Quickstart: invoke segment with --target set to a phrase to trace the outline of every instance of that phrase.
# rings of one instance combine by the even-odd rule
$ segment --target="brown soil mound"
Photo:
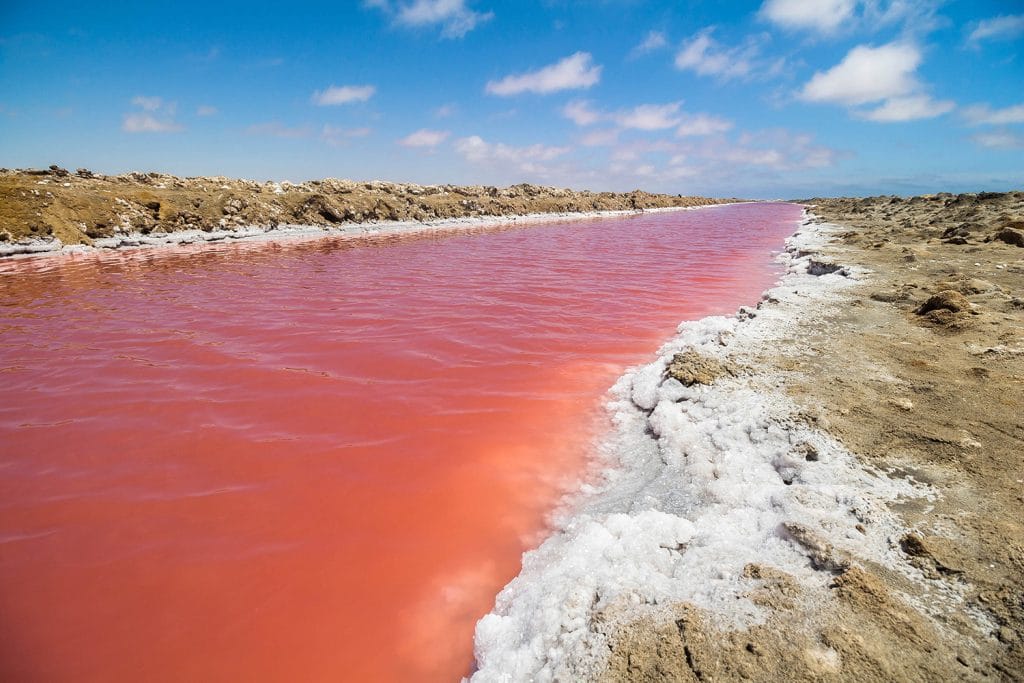
[[[212,177],[183,178],[159,173],[134,173],[107,177],[81,168],[74,174],[53,165],[48,170],[0,170],[0,241],[55,238],[66,244],[89,244],[96,238],[137,233],[157,235],[187,229],[228,230],[249,226],[305,225],[324,226],[377,221],[426,221],[477,216],[521,215],[531,213],[578,212],[697,206],[719,203],[724,200],[647,193],[639,190],[627,193],[578,191],[524,184],[507,187],[398,184],[378,181],[362,182],[333,179],[296,183],[275,183]]]

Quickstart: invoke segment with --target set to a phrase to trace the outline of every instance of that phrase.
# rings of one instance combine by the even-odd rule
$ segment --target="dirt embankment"
[[[340,226],[346,224],[380,221],[428,221],[479,216],[509,216],[533,213],[582,212],[696,206],[719,203],[725,200],[646,193],[639,190],[627,193],[578,191],[524,184],[507,187],[397,184],[379,181],[361,182],[333,179],[296,183],[259,182],[218,177],[181,178],[159,173],[133,173],[109,177],[81,169],[73,173],[55,166],[43,170],[0,170],[0,243],[27,244],[56,239],[65,244],[92,244],[94,239],[136,234],[157,236],[185,230],[228,231],[253,226],[272,228],[282,225]]]
[[[815,215],[842,228],[837,241],[818,254],[823,268],[858,267],[870,271],[826,317],[826,325],[803,325],[789,347],[766,349],[759,362],[782,378],[784,389],[859,458],[897,478],[910,478],[932,486],[935,498],[904,501],[893,507],[910,531],[889,542],[912,572],[903,574],[853,558],[841,563],[815,563],[829,549],[827,529],[817,529],[807,546],[809,564],[821,571],[821,595],[810,601],[794,578],[769,566],[749,565],[746,574],[760,586],[751,597],[771,611],[767,623],[740,631],[721,630],[710,616],[686,604],[674,606],[674,621],[640,621],[623,631],[612,653],[606,680],[907,681],[1024,680],[1024,273],[1024,192],[808,200]]]

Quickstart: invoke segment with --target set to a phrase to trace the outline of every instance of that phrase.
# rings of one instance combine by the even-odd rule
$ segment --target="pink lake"
[[[542,538],[546,515],[585,472],[591,446],[602,427],[604,393],[628,366],[648,361],[680,322],[753,304],[779,273],[773,257],[797,226],[802,208],[786,204],[748,204],[629,217],[403,237],[238,243],[0,262],[0,681],[453,681],[471,671],[473,626],[492,606],[495,595],[519,570],[521,553]]]

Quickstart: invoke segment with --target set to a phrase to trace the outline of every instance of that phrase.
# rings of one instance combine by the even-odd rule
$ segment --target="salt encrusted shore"
[[[0,243],[0,259],[15,259],[27,257],[85,254],[101,251],[238,242],[282,241],[339,237],[343,238],[374,237],[452,232],[456,231],[495,228],[514,225],[531,225],[556,222],[603,219],[662,212],[685,211],[720,206],[730,206],[731,202],[704,205],[621,210],[516,214],[452,218],[429,221],[381,221],[354,223],[338,227],[306,225],[248,226],[227,230],[182,230],[165,234],[144,234],[136,231],[123,233],[115,237],[97,238],[89,244],[63,244],[59,240],[28,238],[13,244]]]
[[[268,234],[288,236],[419,230],[460,225],[466,218],[483,225],[516,221],[611,215],[633,211],[721,204],[726,200],[676,195],[654,194],[638,190],[623,193],[582,191],[525,184],[508,187],[437,185],[329,179],[292,183],[209,177],[184,178],[160,173],[133,173],[110,177],[81,168],[73,173],[53,165],[48,169],[0,170],[0,256],[24,255],[91,247],[106,249],[253,238]]]
[[[762,574],[785,572],[809,601],[818,601],[832,569],[849,565],[850,558],[863,558],[897,571],[903,567],[889,540],[907,531],[886,507],[901,498],[929,496],[927,489],[892,480],[862,465],[779,388],[781,380],[770,368],[759,368],[755,356],[764,346],[792,340],[799,320],[805,325],[825,307],[835,306],[857,273],[825,267],[810,254],[836,229],[808,217],[783,253],[787,273],[756,308],[743,308],[735,317],[712,317],[680,325],[678,336],[663,346],[654,362],[627,372],[610,392],[615,431],[602,446],[602,482],[590,485],[556,522],[557,531],[537,549],[526,554],[522,573],[499,595],[495,610],[478,624],[476,639],[478,669],[473,681],[595,680],[607,671],[621,631],[638,618],[675,622],[677,606],[684,603],[704,611],[722,627],[737,629],[765,623],[769,613],[758,594]]]
[[[1024,306],[1019,298],[1024,264],[1015,242],[1024,193],[816,201],[815,210],[842,225],[822,223],[809,214],[783,255],[788,273],[757,305],[736,315],[685,323],[653,363],[630,371],[613,387],[609,407],[616,427],[602,446],[601,478],[566,504],[545,543],[524,556],[522,573],[499,594],[494,610],[477,624],[475,681],[662,680],[860,681],[867,680],[1020,680],[1024,669],[1020,645],[1024,598],[1024,527],[1019,514],[1024,476],[1020,456],[1024,435]]]

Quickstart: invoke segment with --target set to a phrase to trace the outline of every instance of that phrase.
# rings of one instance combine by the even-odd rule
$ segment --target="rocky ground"
[[[259,182],[218,177],[183,178],[159,173],[133,173],[109,177],[83,169],[73,172],[54,166],[41,170],[0,170],[0,251],[4,254],[28,253],[77,244],[111,246],[135,243],[128,237],[140,235],[156,237],[182,231],[223,232],[258,227],[269,229],[284,225],[338,227],[347,224],[382,221],[427,221],[480,216],[511,216],[535,213],[566,213],[707,205],[723,201],[705,198],[652,194],[638,190],[629,193],[589,192],[522,184],[509,187],[398,184],[378,181],[362,182],[333,179],[296,183]]]
[[[931,486],[935,496],[894,506],[908,531],[891,541],[893,552],[914,571],[902,572],[834,553],[827,538],[800,528],[784,531],[807,550],[808,563],[822,573],[821,592],[813,600],[792,576],[768,566],[748,565],[745,574],[759,587],[748,597],[769,610],[767,622],[741,631],[727,630],[692,605],[675,605],[673,617],[638,621],[619,633],[605,678],[617,681],[697,680],[852,681],[1024,680],[1024,212],[1024,192],[814,200],[806,202],[821,219],[841,226],[836,240],[818,256],[825,271],[851,266],[864,274],[822,318],[809,318],[789,344],[766,350],[758,360],[765,372],[781,376],[787,393],[858,458],[896,478],[908,478]]]

